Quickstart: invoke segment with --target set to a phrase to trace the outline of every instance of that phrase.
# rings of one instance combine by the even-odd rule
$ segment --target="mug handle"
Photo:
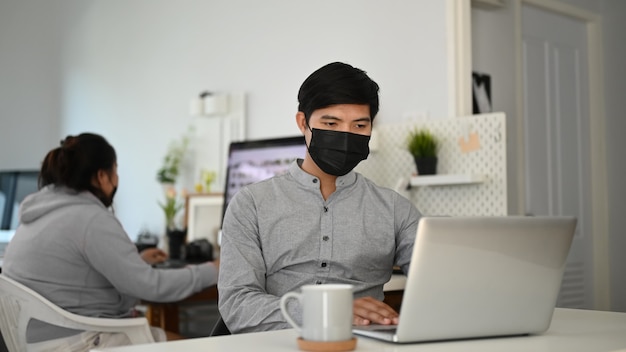
[[[283,316],[292,327],[299,333],[301,332],[301,326],[297,325],[297,324],[292,318],[287,310],[286,304],[289,299],[298,299],[299,302],[301,298],[301,294],[297,292],[288,292],[281,297],[280,304],[280,308]]]

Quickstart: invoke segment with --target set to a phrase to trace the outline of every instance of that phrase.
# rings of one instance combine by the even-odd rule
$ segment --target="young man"
[[[395,264],[407,272],[420,213],[410,202],[392,190],[380,187],[352,170],[362,160],[367,159],[373,120],[379,110],[378,85],[361,70],[346,64],[336,62],[324,66],[313,73],[303,82],[298,95],[299,106],[295,121],[304,135],[308,151],[304,158],[294,162],[288,173],[249,186],[237,192],[226,211],[223,228],[219,282],[219,310],[228,328],[234,333],[290,328],[280,312],[279,301],[281,296],[306,284],[349,283],[355,287],[354,325],[366,325],[372,323],[397,324],[398,314],[383,302],[383,286],[390,278]],[[300,307],[288,306],[293,317],[301,317]]]

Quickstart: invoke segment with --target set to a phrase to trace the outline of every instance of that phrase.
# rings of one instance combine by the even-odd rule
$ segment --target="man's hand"
[[[368,325],[372,323],[388,325],[398,325],[398,313],[392,308],[383,302],[370,297],[362,297],[364,298],[355,299],[353,305],[353,325]]]
[[[151,265],[157,264],[162,262],[167,259],[168,255],[160,249],[156,248],[147,248],[140,252],[140,255],[145,262]]]

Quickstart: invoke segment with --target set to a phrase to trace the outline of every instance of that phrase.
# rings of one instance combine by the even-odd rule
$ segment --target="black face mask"
[[[308,149],[309,154],[313,160],[321,170],[328,174],[338,176],[342,176],[346,174],[356,167],[360,161],[367,159],[369,152],[369,144],[370,136],[338,131],[315,129],[311,129],[312,134]]]
[[[108,204],[109,205],[105,204],[108,208],[109,207],[112,205],[114,197],[117,191],[118,187],[116,186],[115,186],[111,193],[111,194],[108,200]]]
[[[98,189],[93,192],[96,196],[103,204],[106,208],[108,208],[112,205],[114,196],[117,190],[117,186],[114,186],[110,196],[106,196],[102,191]]]

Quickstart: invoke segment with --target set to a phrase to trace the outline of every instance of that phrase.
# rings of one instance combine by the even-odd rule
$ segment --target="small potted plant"
[[[211,191],[211,186],[214,181],[216,177],[216,173],[215,171],[211,171],[204,169],[202,169],[200,175],[200,181],[195,184],[195,191],[198,193],[210,193]]]
[[[168,240],[169,256],[173,259],[181,259],[181,249],[185,242],[186,238],[186,229],[182,229],[177,222],[177,213],[184,208],[184,201],[179,199],[176,189],[172,186],[169,186],[165,193],[165,202],[157,202],[164,212],[166,224],[166,235]],[[182,199],[184,199],[185,193],[183,189]]]
[[[439,146],[439,141],[429,130],[416,128],[409,133],[407,144],[407,148],[413,157],[416,164],[418,175],[431,175],[437,173],[437,160],[438,162],[437,154]]]
[[[159,206],[161,207],[164,212],[166,224],[166,230],[171,231],[177,229],[176,218],[178,212],[182,209],[184,205],[183,201],[179,200],[177,193],[174,187],[168,187],[165,193],[165,202],[158,202]]]
[[[187,133],[181,139],[170,142],[166,153],[163,159],[163,164],[158,170],[156,176],[157,181],[162,185],[165,198],[164,202],[157,202],[165,214],[166,230],[166,236],[168,240],[169,254],[170,258],[175,259],[180,259],[182,254],[181,250],[186,240],[186,229],[180,227],[177,221],[177,214],[184,206],[184,200],[186,196],[185,190],[183,189],[182,199],[179,199],[175,186],[177,180],[181,172],[181,167],[187,152],[190,139],[189,135],[192,131],[191,127]]]
[[[180,141],[172,141],[169,146],[166,154],[163,159],[163,165],[157,172],[157,179],[160,184],[174,184],[179,176],[181,164],[185,155],[186,154],[189,142],[189,138],[186,134]]]

